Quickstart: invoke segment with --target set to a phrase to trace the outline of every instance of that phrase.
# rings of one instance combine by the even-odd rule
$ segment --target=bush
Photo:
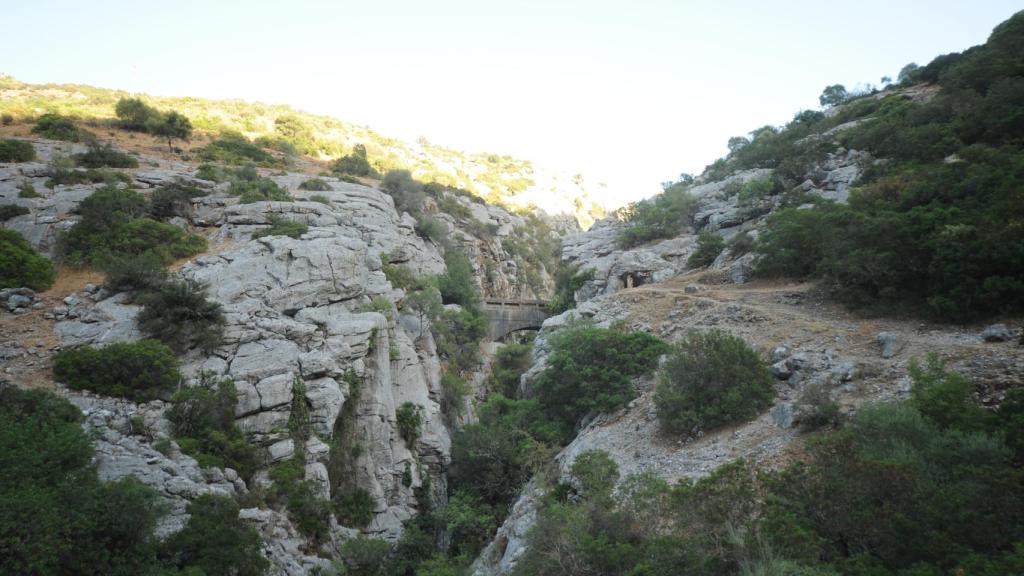
[[[619,478],[619,470],[617,464],[605,450],[592,449],[584,451],[577,455],[570,468],[570,473],[577,483],[583,496],[589,499],[609,498]]]
[[[441,294],[443,304],[457,304],[468,310],[476,310],[479,305],[479,297],[472,266],[468,257],[465,253],[459,250],[452,250],[445,254],[445,261],[446,269],[445,273],[438,277],[437,286]]]
[[[626,248],[636,246],[657,239],[675,237],[692,225],[698,206],[698,199],[689,192],[692,182],[685,181],[672,184],[659,195],[631,205],[625,209],[623,215],[627,225],[619,235],[619,243]]]
[[[376,503],[368,491],[359,488],[346,493],[339,492],[334,496],[335,512],[340,523],[345,526],[361,528],[366,526],[373,520]]]
[[[328,191],[332,190],[330,184],[326,181],[320,178],[311,178],[302,182],[299,186],[299,190],[314,191]]]
[[[82,219],[59,239],[58,249],[64,259],[75,265],[90,265],[105,268],[115,259],[153,252],[166,264],[177,258],[193,255],[206,249],[206,242],[202,237],[188,234],[179,227],[144,218],[149,209],[145,198],[136,192],[108,186],[98,190],[80,203],[78,209]]]
[[[793,420],[794,424],[804,431],[811,431],[826,427],[835,427],[840,424],[842,415],[839,406],[831,397],[831,387],[826,383],[812,383],[807,385],[801,394]]]
[[[510,343],[502,346],[497,350],[492,361],[489,388],[491,392],[500,394],[509,398],[515,398],[518,393],[521,375],[527,371],[532,363],[532,356],[533,348],[532,344],[522,344]]]
[[[411,173],[407,170],[390,170],[382,178],[381,188],[394,199],[396,209],[399,213],[407,212],[416,217],[420,215],[424,198],[423,185],[411,177]]]
[[[336,173],[357,176],[369,176],[374,172],[367,159],[366,147],[358,143],[354,148],[352,153],[336,160],[331,166],[331,170]]]
[[[470,387],[464,378],[455,373],[446,371],[441,374],[441,388],[442,392],[440,404],[443,412],[450,417],[457,418],[461,416],[465,409],[467,395],[471,392]]]
[[[27,287],[37,291],[47,290],[52,284],[54,279],[54,269],[52,264],[48,259],[41,255],[16,231],[7,229],[0,229],[0,289],[6,288]]]
[[[13,124],[14,120],[14,116],[9,113],[0,114],[0,125],[7,126]]]
[[[95,141],[89,143],[89,147],[87,152],[73,155],[73,158],[77,165],[88,168],[100,168],[104,167],[119,168],[137,168],[139,164],[133,156],[117,150],[109,143],[102,145]]]
[[[167,418],[171,422],[176,439],[184,452],[194,457],[202,467],[232,468],[248,481],[255,472],[258,464],[256,450],[247,440],[235,423],[235,410],[237,403],[237,393],[233,380],[221,379],[214,383],[204,381],[201,385],[182,389],[172,397],[172,406],[167,412]]]
[[[331,200],[327,197],[323,195],[318,194],[316,195],[309,196],[309,200],[323,204],[331,207]]]
[[[696,268],[706,266],[712,264],[725,247],[725,240],[720,236],[708,231],[702,231],[698,237],[695,250],[690,256],[687,261],[687,265],[691,268]]]
[[[546,417],[560,427],[564,439],[569,437],[582,418],[594,412],[611,412],[626,404],[637,395],[631,380],[655,369],[659,357],[668,350],[668,344],[645,332],[629,332],[583,325],[560,330],[549,339],[550,352],[546,368],[533,384],[533,390]]]
[[[577,264],[566,264],[560,266],[555,275],[555,293],[549,306],[549,311],[553,314],[559,314],[576,306],[575,293],[587,282],[593,280],[595,272],[593,268],[581,271]]]
[[[55,356],[53,370],[55,379],[78,391],[83,389],[109,396],[123,397],[136,401],[149,401],[163,396],[177,385],[180,379],[177,359],[172,350],[160,342],[153,340],[143,340],[138,342],[111,344],[100,348],[87,346],[59,351]]]
[[[396,421],[399,433],[409,447],[413,446],[420,436],[423,422],[423,407],[411,402],[404,402],[396,411]]]
[[[113,292],[139,292],[157,289],[167,281],[168,274],[164,267],[164,261],[154,252],[147,252],[140,254],[109,261],[104,268],[105,276],[104,287]]]
[[[185,528],[168,539],[165,546],[171,565],[183,570],[181,574],[197,575],[230,574],[234,576],[260,576],[266,573],[271,564],[261,554],[262,543],[259,534],[252,528],[245,525],[239,517],[239,505],[230,497],[211,493],[200,495],[190,502],[187,509],[190,519]],[[188,567],[195,567],[195,573]]]
[[[225,319],[221,304],[206,299],[206,285],[190,279],[165,282],[155,289],[143,294],[138,301],[144,306],[136,318],[141,332],[157,339],[179,352],[184,352],[194,347],[208,353],[221,343]]]
[[[0,222],[8,220],[12,218],[30,213],[30,211],[27,207],[11,204],[0,205]]]
[[[0,162],[26,162],[36,159],[36,152],[34,147],[30,142],[12,139],[2,139],[0,142]]]
[[[23,180],[16,186],[19,191],[18,198],[39,198],[40,196],[31,182],[27,180]]]
[[[289,202],[293,201],[291,195],[272,180],[257,175],[254,170],[248,174],[241,171],[233,178],[228,193],[239,197],[239,203],[243,204],[264,201],[280,201]]]
[[[659,373],[658,383],[654,398],[659,420],[663,428],[672,433],[692,435],[696,432],[748,420],[771,405],[774,395],[773,377],[765,362],[742,339],[718,330],[704,332],[691,332],[675,346]]]
[[[195,177],[201,179],[216,182],[224,182],[231,179],[232,174],[227,168],[212,164],[203,164],[198,167]]]
[[[183,182],[165,184],[154,190],[150,198],[149,213],[153,218],[164,220],[175,217],[187,218],[192,213],[192,198],[206,196],[208,192],[193,185]]]
[[[449,232],[447,225],[441,221],[432,217],[420,214],[416,219],[415,230],[416,234],[423,239],[431,241],[438,245],[444,245],[448,238]]]
[[[308,226],[303,223],[283,218],[276,215],[268,215],[269,227],[256,231],[252,235],[253,239],[271,236],[286,236],[292,238],[298,238],[308,231]]]
[[[49,139],[77,142],[89,139],[92,135],[86,131],[82,130],[70,119],[55,113],[47,113],[38,118],[35,125],[32,130],[33,133]]]
[[[198,151],[198,157],[205,161],[239,165],[251,163],[267,167],[277,167],[284,164],[265,150],[253,143],[243,135],[235,133],[225,133]]]
[[[150,126],[161,121],[161,113],[138,98],[120,98],[115,106],[115,114],[119,120],[122,128],[129,130],[144,132],[148,132]]]

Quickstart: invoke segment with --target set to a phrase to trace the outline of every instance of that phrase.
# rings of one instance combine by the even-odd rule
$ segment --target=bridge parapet
[[[517,300],[485,299],[482,306],[489,318],[489,336],[492,341],[498,341],[504,339],[509,333],[529,329],[538,330],[545,319],[552,315],[548,312],[549,303],[541,300]]]

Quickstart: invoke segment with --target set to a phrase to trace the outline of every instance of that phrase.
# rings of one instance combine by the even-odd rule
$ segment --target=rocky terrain
[[[441,366],[430,331],[421,329],[419,318],[372,308],[373,298],[399,302],[405,294],[391,285],[382,270],[382,258],[422,275],[442,273],[446,267],[439,247],[416,236],[412,216],[396,213],[391,197],[375,188],[333,181],[324,202],[311,202],[297,187],[310,175],[281,172],[270,176],[294,195],[296,201],[241,204],[225,193],[226,185],[194,179],[194,166],[157,157],[141,157],[142,168],[130,172],[136,186],[142,190],[181,178],[210,190],[209,195],[195,199],[191,215],[174,223],[207,237],[210,251],[175,267],[177,275],[207,283],[209,297],[223,306],[227,322],[224,342],[209,356],[193,350],[184,360],[183,372],[193,384],[208,374],[233,378],[239,395],[235,421],[263,454],[265,466],[293,457],[297,449],[287,430],[297,380],[303,381],[314,433],[304,448],[307,478],[319,484],[321,497],[330,498],[339,480],[328,475],[329,443],[358,443],[364,447],[345,482],[370,492],[375,503],[373,520],[363,532],[394,540],[417,508],[413,493],[429,475],[434,494],[443,499],[451,439],[439,405]],[[188,500],[209,491],[244,495],[269,481],[263,471],[247,487],[234,470],[200,469],[194,459],[180,453],[172,441],[166,449],[170,433],[163,401],[142,404],[67,391],[50,379],[50,354],[64,347],[136,340],[142,337],[134,320],[140,307],[102,287],[102,275],[63,270],[55,287],[45,293],[4,291],[2,376],[18,385],[59,389],[87,414],[86,427],[96,436],[97,464],[102,478],[136,475],[172,502],[172,511],[161,528],[164,534],[181,528]],[[75,206],[101,185],[46,187],[47,163],[54,155],[79,152],[80,146],[34,139],[40,162],[0,165],[0,195],[4,202],[28,206],[30,213],[5,222],[43,252],[53,254],[58,235],[76,222]],[[553,283],[543,265],[533,267],[533,285],[524,282],[518,261],[506,252],[501,240],[521,236],[526,220],[499,208],[459,198],[481,236],[465,230],[466,219],[442,213],[436,216],[450,228],[453,242],[467,250],[483,295],[500,298],[539,298]],[[241,513],[268,537],[266,553],[280,573],[299,574],[320,561],[281,512],[251,508]],[[424,407],[422,434],[409,446],[396,429],[396,408],[406,401]],[[298,239],[278,235],[252,240],[252,232],[265,228],[273,214],[308,224],[308,232]],[[329,548],[334,550],[357,531],[334,524]],[[342,411],[349,402],[356,422],[339,438]],[[19,198],[16,186],[28,180],[41,194],[41,198]],[[360,391],[354,398],[349,373],[357,375]],[[412,482],[401,481],[411,470]]]

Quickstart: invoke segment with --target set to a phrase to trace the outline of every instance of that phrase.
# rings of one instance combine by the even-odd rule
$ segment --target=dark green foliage
[[[110,261],[103,269],[106,275],[104,287],[114,292],[141,292],[156,289],[163,285],[168,279],[168,274],[160,257],[151,251]]]
[[[332,189],[328,182],[320,178],[311,178],[302,182],[299,186],[299,190],[314,191],[328,191]]]
[[[367,152],[365,147],[361,144],[355,145],[352,153],[338,159],[332,164],[331,169],[334,173],[345,174],[355,176],[367,176],[372,175],[374,171],[367,159]]]
[[[174,140],[187,140],[191,137],[193,130],[190,120],[183,115],[175,111],[171,111],[163,115],[161,120],[148,126],[148,131],[153,135],[167,140],[169,151],[173,151],[172,144]]]
[[[148,131],[149,126],[159,121],[161,113],[158,110],[150,106],[138,98],[120,98],[115,106],[115,114],[120,121],[121,127],[127,130],[146,132]]]
[[[12,218],[30,213],[30,210],[26,207],[13,204],[0,205],[0,222],[2,222]]]
[[[143,340],[138,342],[118,342],[100,348],[89,346],[63,350],[55,354],[53,369],[55,379],[75,390],[87,389],[104,395],[123,397],[137,401],[148,401],[164,396],[177,385],[180,379],[177,359],[172,350],[160,342],[153,340]]]
[[[508,398],[514,398],[518,393],[521,375],[529,368],[532,362],[532,354],[533,348],[531,344],[523,344],[511,343],[502,346],[496,352],[492,361],[490,381],[488,387],[494,393],[500,394]]]
[[[479,350],[479,343],[487,332],[487,318],[476,308],[471,309],[464,308],[457,310],[443,310],[439,317],[432,320],[431,326],[435,334],[439,356],[448,362],[449,368],[459,373],[468,371],[476,367],[480,363]]]
[[[29,142],[21,140],[9,139],[0,139],[0,162],[26,162],[36,159],[36,152],[34,146]]]
[[[224,182],[230,180],[233,172],[229,169],[218,165],[206,163],[208,164],[203,164],[198,167],[195,177],[201,179],[216,182]]]
[[[40,194],[36,190],[34,186],[29,180],[24,180],[18,184],[17,187],[19,191],[18,198],[39,198]]]
[[[165,343],[179,353],[196,347],[208,353],[219,344],[222,338],[225,320],[221,304],[206,299],[206,285],[190,279],[166,281],[157,288],[147,291],[137,299],[144,306],[136,319],[142,332]]]
[[[252,165],[248,165],[234,172],[231,176],[231,184],[228,193],[239,197],[239,203],[250,203],[262,201],[282,201],[289,202],[293,201],[291,195],[271,179],[260,176]]]
[[[545,416],[560,427],[563,437],[568,439],[581,419],[594,412],[608,412],[620,408],[634,398],[636,393],[631,379],[647,373],[654,369],[660,356],[668,350],[668,344],[645,332],[630,332],[582,325],[565,329],[553,335],[548,341],[551,349],[546,369],[533,384],[533,391],[541,406]]]
[[[225,133],[198,151],[198,156],[203,160],[209,162],[217,162],[236,165],[243,165],[251,163],[266,167],[276,167],[281,166],[283,162],[244,136],[236,133]]]
[[[88,168],[101,168],[105,167],[116,168],[135,168],[139,165],[137,159],[128,154],[115,149],[111,144],[101,144],[97,141],[89,143],[88,151],[82,153],[73,155],[72,157],[77,165]]]
[[[41,255],[16,231],[7,229],[0,229],[0,289],[4,288],[27,287],[37,291],[45,290],[52,285],[54,278],[54,269],[51,261]]]
[[[450,250],[445,256],[446,272],[437,278],[437,286],[441,294],[442,299],[445,304],[457,304],[466,309],[475,310],[479,305],[480,298],[475,281],[475,277],[471,262],[465,252],[458,250]]]
[[[410,402],[404,402],[396,411],[396,421],[399,432],[401,436],[410,447],[414,444],[420,435],[423,422],[423,407],[417,404]]]
[[[234,417],[237,400],[237,393],[233,380],[221,379],[215,382],[204,382],[199,386],[183,388],[172,397],[173,406],[167,411],[167,418],[171,422],[176,440],[183,451],[192,456],[204,467],[232,468],[248,481],[258,466],[256,450],[247,440],[235,423]]]
[[[257,231],[252,234],[253,239],[271,236],[286,236],[292,238],[298,238],[308,231],[308,226],[303,223],[288,219],[275,215],[268,215],[269,227]]]
[[[208,191],[181,181],[162,185],[153,192],[150,198],[149,213],[155,219],[164,220],[174,217],[188,217],[192,211],[192,199],[208,195]]]
[[[172,536],[165,544],[165,554],[174,566],[183,570],[183,574],[209,575],[220,574],[239,576],[258,576],[265,574],[270,565],[261,553],[260,535],[253,529],[244,525],[238,517],[239,507],[230,497],[212,494],[205,494],[197,497],[188,506],[189,522],[185,529]],[[189,571],[188,567],[194,567],[201,572],[196,573]]]
[[[0,384],[0,574],[71,574],[92,575],[179,574],[214,574],[261,575],[268,565],[259,552],[259,536],[238,521],[238,507],[229,497],[199,496],[189,507],[190,519],[184,530],[161,544],[152,531],[166,509],[158,495],[133,477],[101,484],[92,465],[91,443],[80,425],[81,413],[68,402],[45,390],[21,390]]]
[[[690,194],[689,189],[693,184],[689,182],[679,182],[669,186],[658,196],[630,205],[624,212],[624,219],[628,225],[619,235],[619,241],[622,246],[627,248],[639,245],[657,239],[673,237],[680,234],[693,224],[693,219],[697,209],[697,198]]]
[[[441,380],[441,390],[442,392],[440,402],[441,408],[444,414],[454,421],[464,413],[466,405],[466,397],[470,394],[471,390],[469,383],[462,377],[454,372],[447,371],[442,373]]]
[[[89,139],[92,135],[88,132],[79,128],[72,120],[55,113],[47,113],[38,118],[31,132],[48,139],[61,140],[72,142],[78,142]]]
[[[441,221],[429,216],[420,214],[416,220],[415,231],[417,235],[424,239],[429,240],[439,245],[443,245],[448,238],[449,232],[446,224]]]
[[[390,170],[384,175],[380,187],[394,199],[396,209],[399,213],[408,212],[415,217],[419,216],[425,195],[423,191],[423,184],[412,178],[411,173],[407,170]]]
[[[339,492],[335,495],[334,504],[335,512],[340,523],[346,526],[361,528],[367,526],[373,519],[376,504],[370,493],[363,489],[355,489],[346,493]]]
[[[658,384],[654,398],[660,423],[668,431],[675,434],[694,434],[699,431],[748,420],[771,405],[774,395],[774,379],[765,362],[742,339],[718,330],[704,332],[691,332],[676,345],[659,373]]]
[[[270,469],[269,476],[274,483],[272,492],[269,497],[272,503],[283,504],[287,507],[289,518],[305,536],[315,543],[322,542],[327,538],[330,526],[331,502],[318,497],[316,485],[311,481],[304,480],[305,475],[304,450],[298,442],[296,453],[291,459],[278,463]]]
[[[725,248],[725,240],[720,236],[709,231],[702,231],[698,236],[696,248],[687,260],[687,265],[692,268],[696,268],[706,266],[711,264]]]
[[[755,243],[754,237],[745,231],[732,237],[727,243],[727,247],[734,258],[744,255],[754,249]]]
[[[844,86],[839,84],[831,85],[825,88],[819,98],[819,102],[822,107],[829,108],[839,105],[845,102],[850,96]]]
[[[86,264],[103,268],[116,259],[152,252],[158,255],[163,262],[168,263],[174,259],[195,254],[206,249],[206,242],[202,237],[188,234],[179,227],[159,222],[143,217],[149,209],[145,197],[133,191],[108,186],[98,190],[80,203],[78,209],[81,219],[60,240],[59,249],[64,259],[75,265]]]
[[[548,451],[547,446],[557,437],[557,432],[551,424],[545,421],[535,400],[511,400],[497,394],[479,409],[479,420],[456,431],[452,438],[452,466],[449,474],[450,488],[453,492],[462,491],[482,501],[504,517],[504,511],[517,496],[520,488],[542,464]]]
[[[942,428],[956,430],[967,433],[983,431],[988,427],[990,415],[976,403],[973,397],[971,384],[960,374],[946,370],[945,365],[936,354],[930,354],[923,366],[915,360],[911,362],[909,369],[913,382],[910,399],[910,404],[919,412]]]
[[[806,386],[800,397],[793,419],[793,423],[803,431],[811,431],[830,426],[835,427],[841,423],[841,416],[840,407],[831,399],[831,386],[827,383],[811,383]]]
[[[578,454],[570,468],[570,473],[576,482],[583,497],[593,500],[600,499],[609,499],[615,486],[619,479],[619,471],[617,463],[603,450],[591,449]]]
[[[558,314],[576,306],[575,293],[587,282],[594,278],[595,271],[593,268],[581,271],[577,264],[566,264],[559,267],[555,274],[555,292],[548,309],[553,314]]]

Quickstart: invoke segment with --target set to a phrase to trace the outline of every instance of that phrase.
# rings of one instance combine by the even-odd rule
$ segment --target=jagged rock
[[[142,337],[134,320],[141,307],[129,303],[127,295],[122,293],[96,303],[90,301],[74,298],[65,299],[67,310],[64,321],[58,322],[55,326],[55,331],[64,346],[75,346],[85,344],[103,344],[115,342],[134,341]]]
[[[897,335],[889,332],[882,332],[877,335],[877,340],[881,350],[881,354],[882,358],[891,358],[900,352],[904,345]]]
[[[330,437],[333,432],[333,428],[348,394],[347,385],[344,391],[337,381],[330,377],[326,377],[305,382],[306,390],[305,396],[310,405],[310,415],[313,428],[315,433],[323,437]]]
[[[1001,342],[1013,340],[1015,337],[1015,332],[1004,324],[994,324],[985,328],[981,334],[981,338],[986,342]]]

